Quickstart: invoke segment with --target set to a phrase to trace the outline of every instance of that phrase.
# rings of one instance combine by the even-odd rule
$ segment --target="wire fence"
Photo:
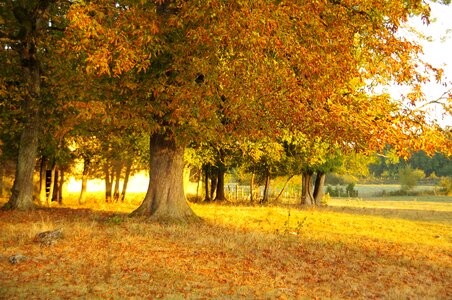
[[[237,183],[229,183],[225,185],[225,191],[226,197],[229,201],[234,202],[251,202],[251,189],[249,185],[240,185]],[[301,199],[301,192],[299,188],[290,187],[286,187],[281,195],[278,200],[280,202],[292,202],[298,199]],[[253,189],[253,201],[258,202],[263,198],[264,194],[264,186],[260,186]],[[273,188],[270,186],[268,194],[270,201],[275,200],[281,192],[281,188]]]

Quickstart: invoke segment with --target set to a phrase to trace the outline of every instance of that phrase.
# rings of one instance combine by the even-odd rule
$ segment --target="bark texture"
[[[11,197],[4,207],[6,209],[30,210],[36,207],[33,201],[33,175],[37,153],[40,122],[39,111],[41,88],[41,80],[39,56],[37,43],[42,24],[45,24],[45,17],[51,1],[41,1],[39,4],[39,10],[36,11],[34,2],[25,1],[23,2],[15,2],[13,12],[18,25],[18,29],[22,34],[15,48],[21,60],[22,76],[22,80],[27,88],[27,94],[24,98],[21,108],[24,115],[24,126],[21,134],[16,168],[16,172]]]
[[[209,190],[209,167],[208,165],[204,165],[203,167],[204,173],[204,182],[203,180],[204,185],[205,197],[204,201],[206,202],[210,202],[211,200]]]
[[[181,147],[177,147],[173,139],[165,139],[165,135],[155,134],[151,137],[150,146],[151,157],[150,166],[150,179],[147,193],[143,202],[131,215],[141,215],[148,216],[155,221],[166,223],[182,223],[194,221],[198,219],[188,205],[185,199],[183,187],[184,149]]]
[[[218,173],[217,180],[217,184],[215,201],[226,201],[225,191],[224,186],[225,188],[225,179],[224,181],[225,172],[223,168],[219,166],[218,170],[217,175]]]
[[[105,174],[105,199],[107,203],[112,201],[112,188],[113,182],[112,173],[110,167],[109,162],[106,162],[104,170]]]
[[[326,176],[325,173],[321,172],[317,172],[317,176],[316,177],[314,190],[313,195],[315,203],[317,206],[321,206],[322,204],[321,202],[324,195],[324,184]]]
[[[315,174],[311,171],[304,171],[302,175],[302,195],[301,204],[304,205],[310,206],[314,205],[315,202],[313,194],[313,174]]]
[[[269,201],[269,194],[270,176],[270,172],[268,168],[266,168],[265,173],[265,183],[264,188],[263,197],[260,202],[263,203],[268,203]]]
[[[4,209],[31,210],[37,207],[33,201],[33,175],[35,164],[35,159],[37,154],[38,142],[38,130],[37,125],[31,124],[27,124],[21,135],[16,172],[10,200],[5,204]]]
[[[132,162],[130,161],[126,161],[125,177],[124,178],[121,194],[120,200],[122,201],[120,202],[124,202],[125,200],[127,189],[128,183],[130,176],[132,168]]]

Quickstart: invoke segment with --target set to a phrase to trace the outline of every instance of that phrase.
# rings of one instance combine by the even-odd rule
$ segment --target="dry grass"
[[[143,298],[186,299],[357,299],[379,298],[396,299],[450,299],[452,295],[452,229],[451,210],[443,207],[437,210],[434,203],[409,209],[393,209],[391,213],[376,207],[368,207],[364,200],[358,205],[344,202],[327,209],[300,210],[286,207],[246,207],[196,204],[191,207],[206,221],[200,224],[163,226],[143,219],[129,218],[125,215],[136,207],[136,203],[104,205],[105,211],[92,209],[100,206],[93,200],[81,209],[71,209],[74,203],[67,202],[69,207],[38,210],[34,212],[0,212],[0,240],[2,244],[0,263],[0,299],[51,299],[60,298],[105,299]],[[37,232],[63,227],[64,238],[51,247],[43,247],[32,241]],[[7,257],[18,253],[28,256],[28,260],[18,264],[9,264]],[[420,221],[409,213],[413,210],[417,211]]]

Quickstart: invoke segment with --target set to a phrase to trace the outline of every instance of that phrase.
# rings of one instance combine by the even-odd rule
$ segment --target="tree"
[[[67,45],[85,58],[85,70],[109,81],[122,78],[130,91],[145,91],[146,97],[127,99],[132,107],[145,107],[145,111],[134,114],[133,121],[140,122],[145,119],[150,139],[151,157],[149,189],[142,205],[135,213],[147,215],[157,219],[191,219],[191,214],[181,191],[181,173],[183,149],[192,142],[219,140],[232,135],[239,141],[249,138],[255,140],[266,136],[275,141],[283,128],[304,134],[307,140],[326,141],[345,152],[379,150],[391,143],[400,154],[408,155],[406,148],[451,149],[448,133],[440,130],[437,125],[428,123],[420,112],[393,101],[388,95],[367,96],[370,80],[383,83],[391,81],[416,84],[427,79],[417,71],[419,47],[398,37],[397,28],[412,13],[427,14],[429,8],[420,1],[396,1],[377,3],[368,0],[355,5],[345,1],[295,2],[251,1],[168,1],[118,2],[101,1],[75,4],[68,16],[72,23],[68,33],[77,43],[68,41]],[[167,163],[158,161],[155,155]]]
[[[42,66],[45,59],[45,50],[57,35],[54,30],[61,20],[58,15],[51,13],[64,11],[68,3],[61,1],[7,1],[1,4],[0,10],[2,21],[0,27],[1,51],[14,52],[16,56],[10,65],[21,72],[19,92],[21,99],[20,111],[22,115],[21,129],[15,178],[11,196],[4,208],[26,210],[35,208],[32,192],[33,184],[33,174],[37,152],[39,132],[41,128],[41,119],[40,110],[42,103]]]
[[[424,178],[425,177],[425,173],[421,170],[417,169],[411,169],[413,168],[409,165],[399,171],[399,174],[401,186],[402,191],[407,192],[413,189],[417,185],[419,180]]]

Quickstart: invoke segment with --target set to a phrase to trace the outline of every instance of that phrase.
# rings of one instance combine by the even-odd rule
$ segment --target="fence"
[[[249,202],[251,199],[251,190],[249,185],[240,185],[237,183],[229,183],[225,185],[225,191],[226,197],[229,201],[234,202]],[[301,193],[300,188],[287,187],[279,198],[278,202],[292,202],[298,199],[301,199]],[[257,202],[263,198],[264,192],[264,186],[258,186],[253,191],[253,201]],[[281,192],[281,188],[272,188],[270,185],[269,194],[270,201],[274,200]]]

